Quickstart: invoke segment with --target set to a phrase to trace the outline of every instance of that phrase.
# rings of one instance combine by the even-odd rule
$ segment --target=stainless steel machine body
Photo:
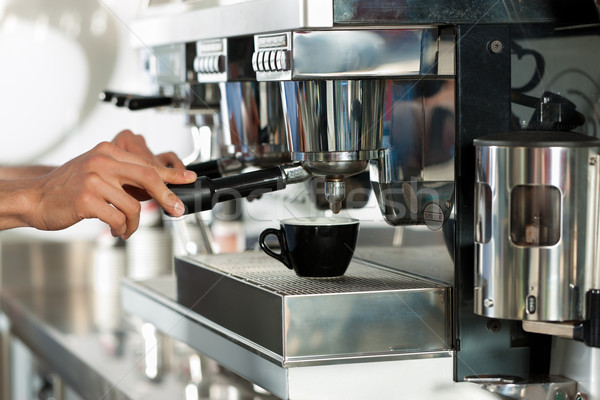
[[[449,376],[451,361],[451,317],[450,289],[447,285],[354,260],[347,275],[339,278],[308,280],[300,277],[264,254],[251,251],[237,254],[187,257],[176,260],[177,284],[165,291],[166,280],[143,283],[141,287],[128,281],[123,292],[126,310],[154,319],[149,314],[163,316],[155,322],[159,328],[190,344],[234,371],[281,398],[317,398],[323,396],[358,398],[367,395],[385,396],[387,385],[381,377],[410,368],[433,368],[442,376]],[[378,388],[357,386],[355,381],[366,374],[379,384]],[[407,393],[427,393],[435,388],[406,388]],[[402,372],[394,385],[401,385],[409,375]],[[167,298],[156,298],[157,293],[168,293]],[[173,317],[181,322],[172,324]]]
[[[597,246],[598,212],[598,155],[600,151],[600,141],[585,135],[561,132],[530,132],[524,131],[483,137],[474,141],[477,149],[475,238],[477,253],[477,272],[475,288],[475,311],[480,315],[504,319],[551,321],[576,321],[586,319],[585,293],[598,286]]]
[[[259,80],[280,81],[290,147],[294,159],[301,162],[313,175],[325,177],[325,195],[335,213],[339,211],[345,192],[344,178],[365,171],[370,160],[377,160],[384,145],[384,124],[397,98],[387,102],[385,97],[389,79],[398,78],[410,79],[435,78],[454,75],[454,33],[450,30],[439,31],[437,27],[407,29],[360,29],[310,30],[277,33],[255,36],[255,51],[253,55],[253,66]]]
[[[276,165],[290,161],[289,147],[287,141],[279,90],[276,84],[256,81],[255,74],[251,67],[252,37],[243,36],[234,38],[222,38],[195,42],[196,56],[193,62],[193,71],[199,82],[218,84],[221,95],[221,118],[223,127],[219,141],[220,154],[226,158],[234,158],[240,161],[238,171],[228,169],[228,173],[241,171],[243,167],[249,166],[266,167]]]
[[[345,276],[339,278],[306,280],[261,253],[251,251],[243,254],[203,256],[177,260],[178,299],[180,303],[227,330],[248,340],[265,357],[285,366],[342,362],[346,359],[359,360],[364,357],[371,360],[399,357],[412,358],[439,356],[447,356],[450,345],[449,287],[384,268],[370,268],[364,264],[355,262]],[[368,314],[370,323],[364,325],[364,314]],[[218,279],[219,290],[210,290]],[[194,281],[196,285],[187,285],[186,281]]]
[[[593,2],[566,5],[562,0],[535,0],[527,3],[483,1],[475,8],[470,0],[408,2],[404,1],[342,0],[319,1],[243,0],[232,3],[193,1],[152,3],[132,28],[148,44],[202,43],[253,37],[249,62],[258,82],[279,84],[291,157],[311,173],[326,178],[333,210],[344,194],[343,180],[370,166],[371,180],[384,219],[395,227],[392,241],[375,238],[368,248],[357,247],[355,261],[368,269],[383,265],[395,271],[425,280],[429,292],[440,286],[451,290],[451,325],[450,347],[435,347],[451,353],[453,380],[485,383],[496,382],[490,390],[507,395],[526,387],[532,375],[548,375],[551,342],[523,331],[521,324],[510,321],[505,314],[480,316],[473,311],[480,294],[474,295],[475,282],[475,151],[473,140],[484,135],[513,130],[511,110],[511,51],[515,39],[531,35],[550,36],[568,31],[571,26],[598,22]],[[298,354],[289,340],[302,330],[288,331],[287,316],[297,322],[287,305],[309,304],[308,298],[289,293],[275,270],[249,276],[244,268],[253,264],[240,261],[240,271],[227,270],[227,258],[178,259],[179,269],[204,278],[180,279],[180,302],[172,306],[193,321],[190,330],[217,336],[221,345],[212,347],[181,331],[182,338],[254,382],[266,383],[278,397],[302,398],[298,391],[285,389],[268,378],[297,377],[317,366],[340,372],[354,367],[379,376],[382,370],[397,371],[384,361],[366,361],[373,349],[379,358],[382,347],[361,347],[356,341],[349,347],[341,334],[324,332],[311,316],[298,313],[311,329],[326,335],[313,340],[345,356],[324,355],[318,345]],[[269,322],[243,332],[244,319],[264,318],[253,307],[227,315],[217,302],[202,304],[205,298],[225,298],[234,285],[251,305],[259,297],[274,305]],[[403,331],[393,320],[381,330],[370,321],[384,310],[403,310],[405,305],[394,302],[369,306],[369,311],[348,318],[370,338],[394,338]],[[319,282],[306,281],[307,287],[318,291],[311,300],[343,301],[355,305],[366,299],[361,292],[326,294]],[[130,283],[127,290],[147,297],[126,309],[152,319],[145,307],[161,299]],[[446,360],[421,358],[431,348],[424,342],[422,348],[399,357],[394,365]],[[388,393],[401,393],[393,378],[373,381],[372,390],[388,387]],[[333,396],[359,393],[369,382],[346,381],[354,390],[328,393]],[[216,72],[222,65],[220,57],[212,57],[197,63]],[[570,396],[574,386],[561,379],[558,386],[543,385],[542,393],[555,395],[554,387],[567,387]],[[210,275],[213,283],[197,301],[198,283]],[[524,288],[531,276],[510,277],[518,288]],[[263,376],[247,365],[261,365],[270,377]],[[379,286],[369,296],[382,297],[388,291]],[[377,285],[395,281],[388,275],[376,278]],[[552,368],[572,379],[571,368]],[[438,311],[448,304],[437,296]],[[600,388],[587,386],[587,393],[600,393]],[[276,339],[266,339],[262,327],[269,331]],[[245,306],[234,304],[227,309],[238,310]],[[414,385],[429,385],[416,377]],[[339,316],[328,315],[333,321],[340,322]],[[250,349],[249,353],[238,353],[239,348]],[[590,363],[598,357],[590,351]],[[569,271],[574,274],[583,270],[578,267]],[[414,314],[428,316],[426,309]],[[157,324],[170,327],[157,317]],[[234,71],[217,71],[215,76]],[[302,364],[311,360],[320,365]],[[578,299],[570,305],[582,305]]]

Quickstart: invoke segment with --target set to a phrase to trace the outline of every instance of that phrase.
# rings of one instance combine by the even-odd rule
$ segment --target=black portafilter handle
[[[173,98],[166,96],[141,96],[137,97],[135,96],[126,100],[125,105],[130,110],[134,111],[158,107],[171,105],[173,102]]]
[[[222,177],[222,174],[219,160],[211,160],[209,161],[187,165],[185,168],[196,173],[198,177],[202,176],[213,179],[220,178]]]
[[[212,209],[214,205],[220,202],[251,196],[257,196],[274,191],[281,190],[286,187],[286,176],[281,167],[274,167],[268,169],[260,170],[237,175],[213,179],[206,176],[199,176],[194,183],[182,185],[168,185],[169,189],[182,201],[185,207],[184,215]]]
[[[159,95],[155,96],[146,96],[110,91],[106,90],[101,93],[99,99],[105,102],[112,102],[118,107],[126,107],[133,111],[146,109],[163,106],[167,106],[173,104],[173,98],[168,96],[163,96]]]

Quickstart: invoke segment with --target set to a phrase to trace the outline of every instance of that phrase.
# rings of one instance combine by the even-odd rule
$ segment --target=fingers
[[[181,160],[172,152],[166,152],[168,153],[163,153],[159,154],[156,156],[159,160],[162,166],[185,169],[185,166]]]
[[[166,187],[165,183],[181,184],[195,182],[196,174],[189,171],[158,166],[140,157],[122,150],[109,143],[102,143],[93,150],[94,154],[89,157],[87,168],[101,175],[116,188],[125,195],[129,196],[123,187],[128,185],[137,188],[143,189],[150,197],[155,199],[159,204],[163,208],[174,217],[178,217],[182,215],[185,209],[183,204],[177,196]]]
[[[154,157],[153,153],[147,148],[146,142],[143,136],[135,134],[129,130],[124,130],[115,137],[112,142],[114,144],[125,151],[145,157],[150,158]]]
[[[182,215],[185,209],[181,201],[172,191],[168,189],[164,182],[169,181],[161,177],[161,174],[157,174],[155,170],[135,164],[121,164],[117,167],[120,171],[114,174],[117,175],[118,183],[121,187],[124,185],[129,185],[135,187],[144,189],[150,197],[156,200],[160,206],[173,216],[178,217]],[[167,172],[171,172],[169,168],[164,168]]]
[[[153,170],[159,175],[163,182],[175,184],[182,184],[191,183],[196,180],[196,175],[194,172],[179,168],[170,168],[159,165],[151,160],[130,152],[124,150],[108,142],[103,142],[96,146],[93,151],[98,154],[108,155],[118,161],[142,166]]]
[[[146,193],[150,198],[154,198],[163,209],[174,217],[183,215],[185,208],[180,199],[164,183],[182,184],[194,182],[197,176],[194,172],[178,168],[170,168],[148,158],[130,152],[113,143],[103,142],[88,152],[66,164],[55,173],[47,176],[46,181],[53,181],[53,184],[45,187],[63,188],[63,193],[56,189],[51,203],[57,205],[72,201],[71,213],[64,212],[65,217],[59,221],[57,217],[48,217],[45,226],[51,229],[60,229],[75,223],[84,218],[98,218],[109,225],[113,235],[128,238],[138,229],[141,206],[138,200],[130,194],[132,190],[139,193]],[[162,157],[167,162],[176,165],[178,160],[174,154],[165,153]],[[119,139],[133,134],[129,132],[122,135]],[[71,195],[64,192],[67,187]],[[148,198],[146,195],[138,198]]]
[[[98,145],[93,149],[75,158],[47,174],[30,180],[29,196],[33,198],[36,205],[27,217],[29,226],[47,230],[60,230],[77,223],[86,218],[98,218],[109,225],[113,235],[129,238],[139,226],[139,222],[141,206],[136,197],[143,199],[154,198],[162,208],[175,217],[181,216],[184,211],[184,206],[176,195],[167,188],[164,182],[180,184],[195,182],[196,173],[177,168],[168,168],[148,159],[121,149],[115,143],[105,142]],[[165,155],[165,159],[173,160],[173,156]]]
[[[124,236],[127,230],[126,216],[117,209],[101,199],[97,198],[94,202],[94,212],[85,218],[97,218],[103,222],[110,226],[112,237]],[[93,205],[91,201],[89,205]]]
[[[110,221],[103,221],[110,225],[113,236],[120,236],[124,239],[128,238],[136,231],[139,226],[141,206],[139,202],[124,191],[102,181],[97,188],[98,192],[102,194],[105,204],[111,204],[114,211],[105,217]],[[110,209],[105,212],[108,213]]]
[[[185,167],[181,160],[172,152],[168,152],[156,155],[149,149],[143,136],[135,134],[128,130],[120,132],[113,140],[112,143],[118,147],[128,152],[144,158],[165,167],[171,167],[184,169]]]

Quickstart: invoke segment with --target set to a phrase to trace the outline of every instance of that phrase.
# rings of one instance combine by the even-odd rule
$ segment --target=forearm
[[[55,167],[37,165],[35,166],[22,166],[4,167],[0,167],[0,179],[6,180],[32,178],[45,175],[49,173],[55,169]]]
[[[11,228],[31,226],[31,215],[35,208],[36,185],[34,179],[14,179],[10,180],[0,180],[0,230],[11,229]]]

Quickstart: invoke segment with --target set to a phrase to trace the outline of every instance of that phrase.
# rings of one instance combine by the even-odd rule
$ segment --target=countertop
[[[47,290],[3,290],[1,298],[2,310],[10,320],[11,332],[28,346],[46,365],[50,370],[59,374],[64,381],[84,398],[97,399],[149,399],[184,398],[188,379],[182,371],[166,370],[157,382],[144,376],[144,348],[142,334],[135,329],[135,323],[121,319],[119,308],[115,309],[114,295],[99,295],[88,287]],[[98,328],[98,318],[102,312],[102,303],[113,309],[109,311],[116,319],[113,329],[103,330]],[[159,334],[157,347],[166,346],[169,339]]]
[[[35,289],[3,289],[1,297],[1,308],[10,320],[11,332],[28,346],[46,365],[49,369],[59,374],[65,383],[85,398],[96,399],[147,399],[186,398],[185,389],[189,382],[189,372],[186,367],[184,354],[177,360],[173,360],[173,341],[158,333],[156,347],[163,355],[170,353],[170,363],[180,368],[162,368],[162,375],[154,381],[144,375],[145,358],[144,341],[135,319],[122,318],[117,294],[99,294],[87,287],[46,290]],[[109,328],[111,318],[115,323]]]
[[[122,311],[120,292],[100,293],[92,288],[86,286],[48,289],[33,288],[3,289],[0,298],[0,308],[10,321],[11,333],[19,339],[44,363],[48,370],[57,373],[67,385],[84,398],[97,400],[124,399],[191,399],[195,400],[210,399],[266,400],[274,397],[181,342],[158,331],[151,325]],[[173,277],[164,276],[166,280],[175,282]],[[156,377],[151,379],[147,376],[155,373]]]

